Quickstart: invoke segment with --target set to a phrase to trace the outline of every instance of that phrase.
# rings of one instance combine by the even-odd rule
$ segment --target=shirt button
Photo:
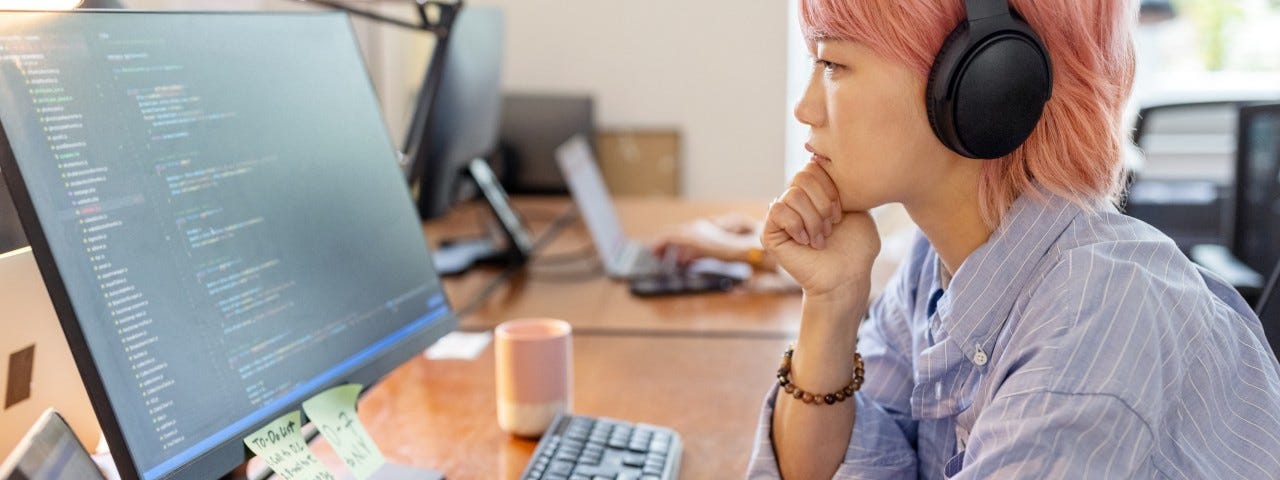
[[[982,348],[978,348],[975,353],[972,359],[973,363],[979,366],[983,366],[987,363],[988,359],[987,355]]]

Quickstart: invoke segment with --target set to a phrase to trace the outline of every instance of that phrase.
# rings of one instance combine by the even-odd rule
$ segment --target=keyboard
[[[632,277],[659,274],[675,268],[674,258],[669,265],[664,264],[663,260],[655,256],[646,245],[630,241],[626,246],[620,264],[624,266],[625,276]]]
[[[678,478],[682,446],[679,434],[670,429],[651,425],[631,423],[612,419],[563,414],[557,416],[540,441],[528,465],[520,478],[526,480],[597,480],[603,478],[618,480],[673,480]]]

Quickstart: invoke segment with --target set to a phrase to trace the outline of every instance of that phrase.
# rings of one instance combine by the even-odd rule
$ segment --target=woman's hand
[[[761,237],[763,247],[799,284],[805,293],[807,302],[822,302],[831,301],[832,305],[850,305],[857,301],[857,292],[866,292],[869,287],[871,267],[880,249],[880,238],[874,222],[867,212],[845,212],[837,188],[825,168],[812,160],[794,178],[789,188],[770,207]]]

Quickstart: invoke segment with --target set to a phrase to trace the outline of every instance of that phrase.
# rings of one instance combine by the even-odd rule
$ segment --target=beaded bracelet
[[[860,353],[854,353],[854,374],[849,384],[842,389],[825,395],[816,395],[805,391],[793,384],[790,379],[791,367],[791,359],[794,352],[794,345],[792,345],[783,353],[781,365],[777,373],[778,385],[789,395],[808,404],[815,405],[825,404],[830,405],[844,400],[853,397],[854,393],[859,390],[864,381],[864,364]]]

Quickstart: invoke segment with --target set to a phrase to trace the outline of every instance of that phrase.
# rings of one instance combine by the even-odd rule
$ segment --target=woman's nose
[[[825,123],[825,112],[821,89],[812,79],[809,84],[804,93],[796,104],[794,110],[794,116],[801,123],[811,127],[818,127]]]

